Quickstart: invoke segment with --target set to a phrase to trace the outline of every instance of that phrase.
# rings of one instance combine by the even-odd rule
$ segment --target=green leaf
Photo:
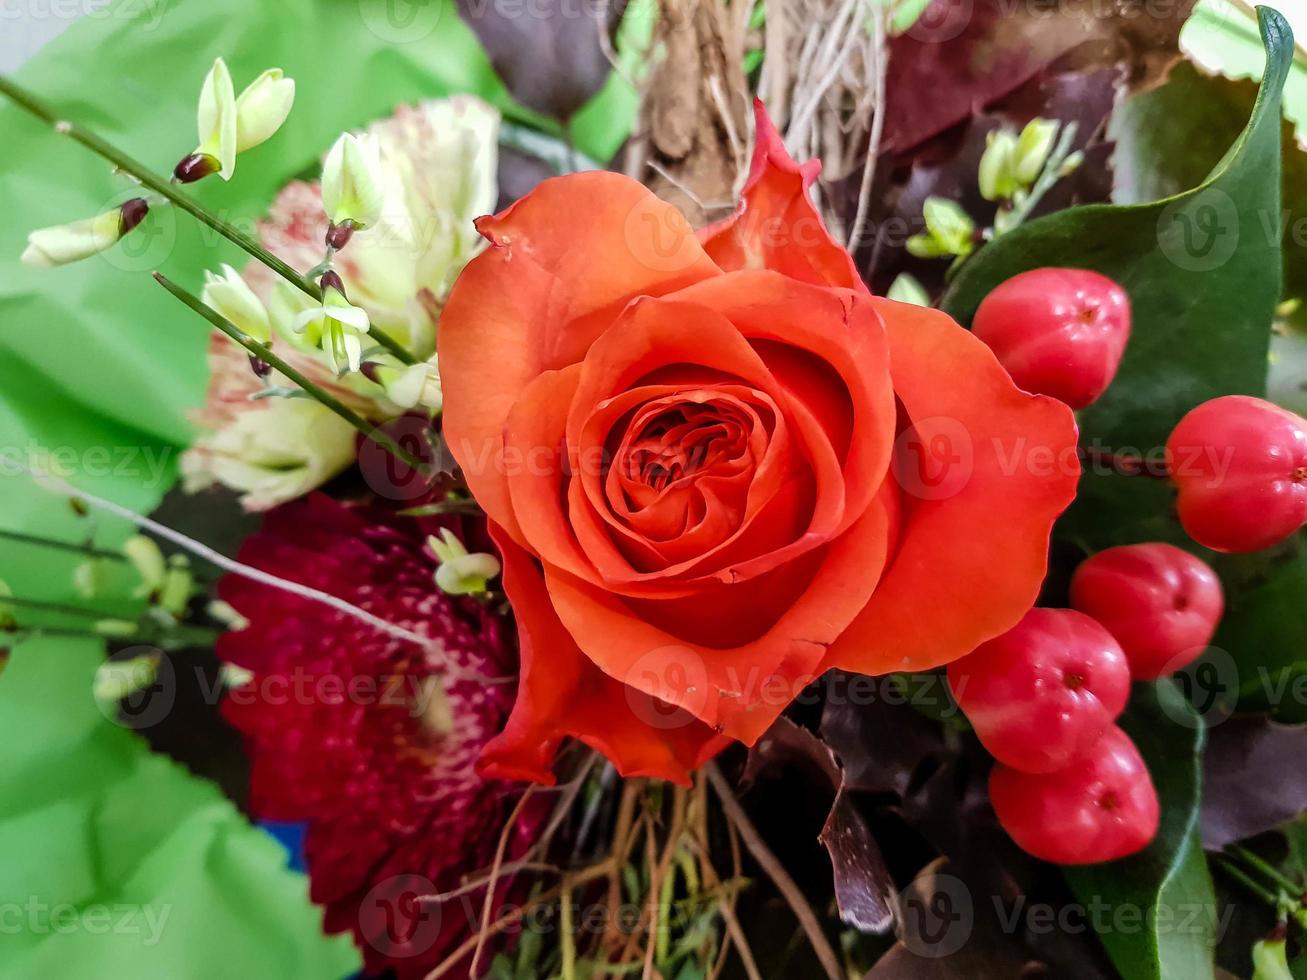
[[[1100,939],[1120,974],[1133,980],[1204,980],[1213,976],[1213,952],[1216,942],[1216,899],[1199,837],[1198,823],[1205,728],[1201,719],[1171,680],[1140,686],[1120,723],[1138,745],[1153,778],[1161,804],[1161,820],[1156,840],[1140,854],[1110,863],[1065,869],[1066,878],[1097,928]]]
[[[111,980],[165,977],[216,980],[237,976],[318,977],[333,980],[358,968],[358,956],[347,937],[323,938],[320,911],[308,903],[306,879],[286,869],[284,851],[270,836],[250,826],[212,784],[191,777],[170,760],[153,754],[135,733],[114,723],[94,702],[92,684],[103,655],[95,643],[39,641],[17,648],[0,684],[0,768],[6,775],[0,802],[0,891],[19,930],[6,929],[0,975],[6,978],[70,976]]]
[[[1265,57],[1250,7],[1216,0],[1200,0],[1180,34],[1180,47],[1207,72],[1217,72],[1231,79],[1255,79],[1261,76]],[[1307,62],[1296,58],[1284,89],[1284,111],[1301,133],[1307,126]]]

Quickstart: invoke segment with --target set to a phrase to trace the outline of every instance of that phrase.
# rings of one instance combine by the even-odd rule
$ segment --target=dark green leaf
[[[1141,853],[1115,862],[1065,869],[1069,884],[1097,927],[1101,941],[1120,973],[1131,980],[1201,980],[1212,977],[1216,908],[1212,884],[1201,847],[1198,826],[1201,785],[1201,759],[1206,733],[1202,720],[1172,681],[1162,681],[1153,686],[1140,686],[1121,723],[1135,741],[1149,766],[1161,803],[1161,821],[1156,840]]]

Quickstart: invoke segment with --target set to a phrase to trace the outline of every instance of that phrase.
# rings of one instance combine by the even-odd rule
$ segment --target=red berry
[[[1027,774],[999,764],[992,771],[989,782],[991,802],[1004,829],[1023,850],[1038,858],[1060,864],[1087,864],[1118,859],[1144,848],[1155,836],[1159,820],[1159,802],[1145,763],[1134,743],[1119,727],[1112,726],[1084,761],[1052,774]]]
[[[1187,533],[1198,543],[1222,552],[1247,552],[1269,547],[1298,530],[1307,520],[1307,420],[1264,400],[1245,396],[1226,396],[1203,403],[1188,413],[1173,430],[1166,446],[1171,478],[1178,490],[1178,515]]]
[[[1130,334],[1130,304],[1125,291],[1111,279],[1086,269],[1042,268],[1022,273],[998,285],[979,305],[972,324],[973,332],[992,349],[1019,388],[1055,397],[1077,410],[1099,399],[1114,378]]]
[[[1042,773],[1059,770],[1090,751],[1123,710],[1129,695],[1130,676],[1126,658],[1117,642],[1102,626],[1077,611],[1035,608],[1011,631],[987,642],[947,669],[951,689],[984,746],[1000,762],[1025,772]]]
[[[1077,568],[1070,585],[1071,606],[1099,621],[1117,640],[1125,652],[1133,678],[1149,680],[1180,670],[1201,654],[1210,641],[1223,611],[1223,593],[1219,578],[1208,564],[1179,548],[1162,542],[1112,547],[1089,558]]]

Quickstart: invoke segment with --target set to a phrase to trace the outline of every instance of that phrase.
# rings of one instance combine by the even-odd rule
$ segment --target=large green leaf
[[[1202,721],[1173,682],[1165,681],[1139,688],[1121,723],[1137,744],[1151,772],[1161,804],[1161,822],[1156,840],[1143,852],[1117,862],[1066,869],[1066,878],[1093,921],[1103,944],[1120,973],[1130,980],[1201,980],[1212,977],[1216,907],[1212,883],[1199,838],[1198,823],[1205,728]]]
[[[89,688],[101,655],[95,644],[43,641],[22,646],[0,679],[0,770],[6,775],[0,801],[0,888],[6,914],[0,954],[0,979],[15,980],[57,976],[141,980],[301,977],[335,980],[358,968],[358,956],[347,937],[322,938],[320,912],[308,903],[306,879],[286,870],[284,850],[270,837],[249,825],[213,785],[190,777],[169,760],[151,753],[134,733],[113,723],[95,706]]]

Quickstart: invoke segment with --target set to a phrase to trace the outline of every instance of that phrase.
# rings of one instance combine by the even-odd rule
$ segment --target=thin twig
[[[876,63],[874,91],[873,115],[854,222],[847,240],[847,248],[851,252],[857,248],[869,212],[871,191],[875,176],[883,130],[888,53],[885,41],[885,21],[889,14],[887,8],[883,11],[878,9],[873,15],[873,50]]]
[[[562,893],[561,886],[542,893],[533,900],[509,912],[485,928],[485,938],[499,934],[515,925],[533,910],[559,897]],[[445,959],[425,976],[424,980],[439,980],[454,970],[460,961],[471,953],[484,938],[480,935],[468,938]],[[568,880],[568,887],[574,889],[590,882],[607,876],[611,863],[610,859],[572,873]]]
[[[389,636],[416,644],[425,649],[441,654],[448,675],[488,684],[509,683],[514,677],[491,678],[465,669],[449,660],[432,638],[381,618],[332,594],[275,575],[233,559],[182,533],[128,508],[75,487],[60,477],[35,472],[29,469],[29,473],[43,489],[79,500],[89,507],[110,513],[177,545],[184,550],[228,572],[329,607],[345,615],[358,620]]]
[[[477,944],[469,971],[469,976],[476,977],[484,947],[485,931],[489,924],[498,877],[509,840],[519,818],[532,796],[535,789],[535,785],[528,785],[512,811],[501,833],[496,849],[482,909],[481,923],[478,934],[482,941]],[[567,879],[564,878],[563,886],[566,896]]]
[[[801,891],[781,863],[763,840],[734,794],[733,790],[715,762],[708,762],[705,767],[706,774],[722,803],[727,817],[737,828],[747,848],[789,904],[830,980],[844,980],[844,973],[839,960],[824,933],[815,913]]]

